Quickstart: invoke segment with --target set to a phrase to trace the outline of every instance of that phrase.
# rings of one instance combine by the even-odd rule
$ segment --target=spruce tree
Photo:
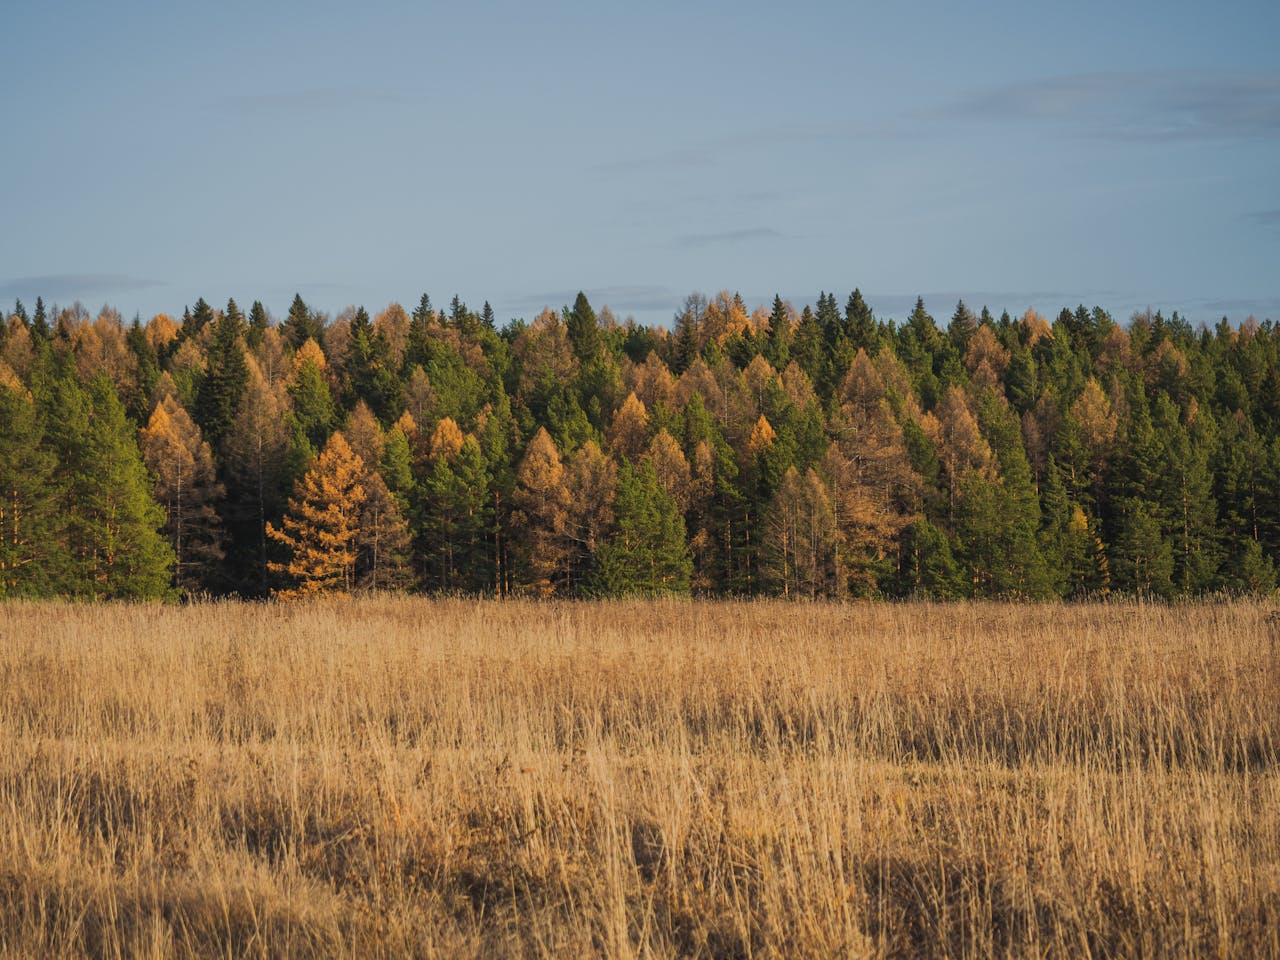
[[[580,363],[585,363],[597,356],[602,346],[602,341],[596,315],[584,293],[580,291],[575,299],[573,307],[565,311],[565,318],[568,336],[574,352]]]
[[[776,370],[781,371],[786,367],[790,359],[791,332],[789,311],[779,295],[775,295],[769,321],[769,326],[763,352],[764,357]]]
[[[194,412],[205,438],[216,450],[231,425],[241,400],[248,380],[248,369],[244,354],[243,337],[247,329],[245,319],[232,298],[222,315],[215,321],[205,369],[197,390]]]
[[[249,313],[247,330],[245,336],[246,344],[250,350],[256,350],[261,346],[270,323],[266,310],[260,300],[254,300]]]
[[[859,289],[854,289],[845,305],[844,335],[854,353],[863,348],[870,355],[874,357],[878,352],[880,347],[877,327],[872,311],[865,301]]]
[[[280,329],[287,343],[297,351],[307,340],[314,340],[318,345],[323,346],[323,330],[319,321],[299,295],[295,294],[286,319]]]

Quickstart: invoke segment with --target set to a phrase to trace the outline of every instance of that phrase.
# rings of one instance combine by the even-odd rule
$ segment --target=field
[[[695,603],[543,604],[377,599],[330,606],[208,605],[191,607],[6,605],[0,617],[0,956],[951,956],[1280,956],[1280,623],[1267,605],[1105,606],[702,604]]]

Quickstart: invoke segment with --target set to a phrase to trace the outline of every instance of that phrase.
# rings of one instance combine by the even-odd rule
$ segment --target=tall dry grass
[[[1280,626],[1264,606],[891,606],[663,603],[546,605],[406,599],[295,607],[218,604],[199,607],[8,605],[0,615],[0,956],[416,956],[1280,956]]]

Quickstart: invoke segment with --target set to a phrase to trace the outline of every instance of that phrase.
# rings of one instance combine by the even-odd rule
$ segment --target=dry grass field
[[[0,956],[822,957],[851,956],[1280,956],[1280,627],[1267,605],[1103,606],[700,604],[696,603],[542,604],[382,599],[327,606],[209,605],[203,607],[7,605],[0,613]]]

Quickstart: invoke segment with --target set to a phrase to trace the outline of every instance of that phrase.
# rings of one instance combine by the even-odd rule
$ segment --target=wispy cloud
[[[693,168],[709,166],[713,164],[721,148],[716,144],[708,142],[642,155],[602,161],[595,164],[592,168],[599,174],[622,174],[645,171],[657,168]]]
[[[161,282],[119,274],[101,273],[65,273],[12,278],[0,283],[0,296],[33,298],[40,296],[50,300],[73,300],[115,296],[165,285]]]
[[[402,89],[355,87],[321,87],[290,91],[221,95],[207,102],[207,106],[215,111],[237,114],[265,114],[307,112],[322,112],[381,104],[400,104],[416,102],[422,98],[420,93]]]
[[[783,238],[783,234],[771,227],[755,227],[713,232],[688,234],[677,237],[672,241],[671,245],[678,248],[699,248],[740,243],[746,241]]]
[[[1245,216],[1247,220],[1261,226],[1280,229],[1280,209],[1270,209],[1251,212]]]
[[[962,99],[934,112],[937,117],[999,122],[1011,120],[1075,126],[1088,135],[1113,139],[1162,140],[1212,140],[1234,138],[1274,137],[1280,135],[1280,72],[1220,73],[1188,72],[1104,72],[1069,75],[1008,84]]]
[[[1262,298],[1232,298],[1192,300],[1183,308],[1185,312],[1207,315],[1217,318],[1226,315],[1235,320],[1242,320],[1251,314],[1260,319],[1280,319],[1280,297],[1264,297]],[[1206,322],[1210,316],[1205,316]]]

